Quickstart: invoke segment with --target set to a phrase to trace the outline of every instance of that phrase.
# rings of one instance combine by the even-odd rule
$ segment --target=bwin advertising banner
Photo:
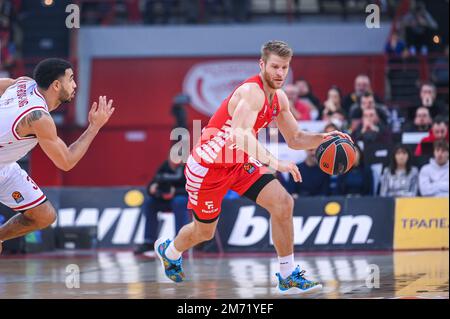
[[[296,199],[294,209],[294,242],[296,251],[367,250],[384,250],[393,248],[395,199],[383,198],[308,197]],[[98,188],[84,189],[80,188],[46,189],[46,193],[58,212],[58,218],[53,227],[63,228],[68,227],[97,227],[97,247],[130,247],[143,242],[145,220],[141,208],[144,198],[144,188],[131,189],[124,187],[122,188]],[[268,212],[247,199],[243,198],[223,201],[216,237],[209,242],[198,246],[199,250],[234,252],[244,251],[251,252],[274,252],[269,216]],[[175,234],[174,214],[160,212],[158,216],[159,222],[159,236],[173,238]],[[12,215],[8,213],[3,218],[5,222]],[[0,216],[3,211],[0,207]]]
[[[392,249],[393,245],[394,214],[395,202],[393,198],[345,198],[341,197],[331,198],[300,198],[295,201],[293,221],[294,225],[294,243],[296,251],[359,250],[381,250]],[[274,247],[272,242],[270,221],[268,212],[246,199],[232,200],[223,201],[222,211],[218,226],[218,234],[221,240],[212,245],[206,246],[207,250],[219,249],[217,243],[221,244],[224,252],[253,251],[274,251]]]

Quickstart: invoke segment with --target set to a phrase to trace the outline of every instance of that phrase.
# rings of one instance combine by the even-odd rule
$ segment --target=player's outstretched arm
[[[283,91],[279,90],[277,93],[280,101],[280,112],[276,119],[278,127],[289,147],[296,150],[309,149],[315,149],[322,143],[324,138],[330,135],[338,134],[345,138],[352,139],[346,134],[338,131],[334,131],[329,133],[313,133],[300,130],[297,121],[294,117],[289,109],[288,99]]]
[[[51,117],[48,113],[40,111],[33,112],[25,118],[29,124],[33,129],[34,134],[37,136],[39,144],[48,157],[52,160],[57,167],[65,171],[72,169],[85,154],[94,138],[98,133],[101,127],[105,125],[114,111],[112,105],[113,101],[106,102],[106,97],[100,97],[98,103],[94,103],[89,114],[89,125],[85,132],[72,144],[68,147],[57,135],[56,125]]]
[[[247,86],[243,86],[235,93],[239,94],[239,101],[234,111],[232,118],[232,134],[234,141],[239,149],[243,150],[250,156],[256,159],[262,163],[278,171],[291,173],[295,181],[297,182],[301,181],[301,176],[297,166],[292,162],[279,160],[276,158],[257,140],[256,135],[253,129],[259,112],[259,105],[263,105],[265,97],[263,92],[258,89],[253,89]]]

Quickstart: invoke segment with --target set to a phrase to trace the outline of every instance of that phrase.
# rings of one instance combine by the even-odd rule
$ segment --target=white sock
[[[280,275],[281,275],[283,279],[287,278],[288,276],[292,274],[292,273],[295,269],[294,264],[294,254],[293,254],[283,257],[278,257],[279,262],[280,266]]]
[[[178,251],[175,247],[174,245],[174,241],[172,241],[169,245],[165,252],[166,257],[171,260],[178,260],[181,256],[182,252]]]

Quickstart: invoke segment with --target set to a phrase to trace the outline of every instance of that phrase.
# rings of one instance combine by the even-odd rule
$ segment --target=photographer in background
[[[175,119],[176,123],[175,124],[175,128],[187,128],[187,119],[186,106],[189,105],[190,101],[190,97],[188,95],[180,93],[174,97],[173,102],[171,109],[171,113]]]
[[[149,197],[145,201],[142,208],[144,216],[146,217],[144,235],[144,243],[135,249],[135,254],[142,254],[146,252],[154,250],[154,243],[158,236],[158,226],[157,213],[160,211],[174,211],[175,219],[176,234],[186,224],[189,222],[189,218],[187,208],[188,197],[185,188],[186,180],[184,174],[184,164],[177,164],[169,158],[161,165],[153,179],[149,184],[147,188]]]

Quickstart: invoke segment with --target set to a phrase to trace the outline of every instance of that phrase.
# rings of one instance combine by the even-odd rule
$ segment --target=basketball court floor
[[[307,271],[308,278],[323,282],[324,288],[322,292],[301,296],[281,296],[277,294],[275,273],[279,270],[276,256],[272,254],[234,254],[216,255],[195,253],[194,256],[185,258],[184,267],[187,277],[187,281],[176,285],[164,277],[159,260],[155,260],[154,256],[134,256],[131,251],[62,251],[22,256],[0,256],[0,298],[57,298],[82,298],[86,299],[121,298],[191,299],[201,298],[225,299],[256,298],[260,299],[285,298],[324,298],[328,299],[357,298],[426,298],[449,299],[449,251],[437,251],[358,253],[344,253],[296,254],[296,262]]]

